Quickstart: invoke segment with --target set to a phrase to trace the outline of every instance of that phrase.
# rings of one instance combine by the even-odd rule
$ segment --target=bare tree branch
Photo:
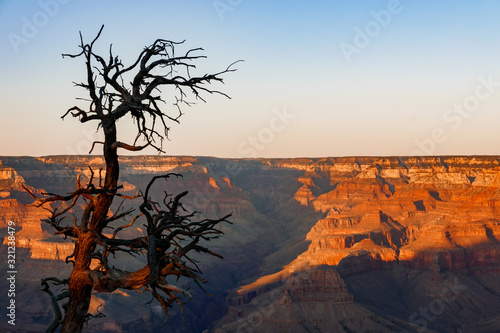
[[[205,58],[201,48],[192,48],[181,54],[175,50],[185,42],[176,42],[165,39],[158,39],[143,49],[130,65],[124,65],[119,57],[114,55],[111,44],[107,54],[103,56],[95,52],[94,47],[103,32],[103,25],[90,43],[86,43],[80,33],[79,53],[63,54],[63,58],[84,59],[86,79],[74,86],[85,89],[87,96],[78,100],[88,103],[86,107],[73,106],[62,115],[63,120],[69,115],[84,123],[97,120],[97,130],[102,130],[104,141],[93,141],[89,154],[93,151],[96,144],[102,144],[105,168],[99,170],[99,184],[94,184],[95,173],[89,165],[90,176],[86,184],[81,183],[81,174],[76,178],[76,189],[66,194],[43,193],[39,196],[24,188],[34,200],[33,205],[45,209],[51,213],[46,222],[55,229],[55,233],[75,240],[74,252],[65,260],[73,263],[73,269],[69,279],[46,278],[42,282],[42,290],[50,296],[55,314],[55,318],[48,331],[53,332],[60,326],[60,332],[80,332],[85,322],[94,316],[87,314],[92,291],[111,293],[117,289],[124,289],[150,292],[162,307],[166,316],[171,305],[176,303],[183,307],[183,299],[190,299],[191,294],[179,286],[168,283],[167,278],[171,276],[190,279],[203,289],[200,284],[205,282],[200,268],[195,260],[190,257],[191,251],[222,257],[201,244],[223,235],[219,225],[228,222],[229,215],[216,219],[195,220],[196,212],[189,212],[182,206],[182,199],[189,193],[185,190],[173,197],[164,196],[163,205],[150,199],[151,187],[159,180],[182,176],[172,173],[153,177],[142,194],[138,192],[135,196],[128,196],[118,192],[123,186],[119,184],[120,167],[118,157],[118,148],[130,151],[142,151],[150,146],[159,153],[163,152],[163,142],[168,136],[170,123],[179,123],[183,106],[191,106],[197,100],[205,101],[204,94],[217,94],[230,98],[227,94],[211,86],[212,83],[223,83],[223,75],[234,71],[235,62],[223,70],[212,74],[195,75],[196,62]],[[142,257],[145,265],[140,270],[130,272],[111,266],[109,260],[118,253]],[[116,123],[127,115],[137,126],[133,144],[126,144],[119,140]],[[113,224],[132,216],[134,209],[123,207],[124,203],[140,197],[139,212],[129,223],[121,224],[111,235],[102,233],[108,228],[113,229]],[[118,238],[120,231],[132,227],[137,221],[144,221],[147,234],[129,239]],[[68,289],[56,296],[50,289],[49,282],[55,285],[67,284]],[[66,219],[79,206],[84,207],[79,218]],[[57,302],[68,297],[64,317]],[[111,208],[116,196],[123,200],[113,214]],[[170,88],[170,100],[163,96],[162,88]]]
[[[54,311],[54,319],[49,327],[47,328],[46,333],[50,333],[55,332],[61,323],[63,318],[58,302],[59,301],[66,298],[69,298],[70,294],[67,290],[63,291],[60,295],[55,295],[50,289],[49,282],[51,282],[55,285],[63,285],[69,282],[66,280],[60,280],[54,277],[50,277],[48,278],[42,279],[41,284],[43,288],[41,290],[46,293],[51,297],[51,304]]]

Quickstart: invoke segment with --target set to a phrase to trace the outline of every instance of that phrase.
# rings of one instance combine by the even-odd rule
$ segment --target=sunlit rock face
[[[255,324],[251,311],[264,299],[272,304],[272,311],[261,312],[262,320],[258,330],[307,332],[327,326],[331,332],[368,331],[418,331],[422,329],[454,332],[458,327],[465,332],[473,332],[479,327],[499,328],[499,319],[496,312],[500,307],[499,287],[500,279],[500,217],[498,209],[500,202],[500,168],[495,157],[426,157],[422,158],[345,158],[316,160],[303,163],[291,161],[271,161],[275,166],[304,170],[304,175],[298,179],[302,185],[294,196],[295,201],[327,215],[315,224],[305,236],[309,244],[307,250],[272,274],[262,276],[239,288],[232,295],[231,310],[220,323],[221,332],[231,332]],[[279,301],[291,293],[287,288],[299,273],[303,277],[306,290],[324,290],[323,282],[316,278],[306,279],[306,272],[313,272],[318,267],[329,267],[340,275],[341,284],[337,281],[331,285],[346,285],[358,308],[354,319],[338,318],[343,325],[337,326],[331,323],[331,318],[347,312],[336,304],[329,316],[311,317],[312,303],[304,299],[289,297],[285,303]],[[461,294],[448,303],[436,298],[440,291],[448,289],[446,282],[460,290]],[[440,319],[429,320],[417,311],[430,305],[438,307]],[[294,303],[294,321],[281,319],[283,311],[289,311],[289,303]],[[378,324],[388,320],[383,329],[368,320],[375,317],[379,319]],[[473,294],[479,287],[484,293],[481,298]],[[374,286],[388,290],[386,294],[373,290]],[[316,187],[315,183],[324,183],[328,180],[330,186]],[[471,311],[480,312],[483,317],[469,315]],[[373,300],[365,295],[377,294]],[[336,302],[324,301],[329,307]],[[387,306],[391,302],[398,305]]]
[[[233,224],[222,227],[226,235],[210,244],[225,260],[199,257],[212,297],[207,297],[193,285],[194,299],[187,304],[182,317],[179,309],[173,308],[168,326],[164,327],[161,312],[154,305],[143,306],[150,298],[133,292],[93,295],[92,313],[104,312],[107,318],[89,322],[89,330],[113,332],[155,332],[175,327],[174,332],[368,332],[463,332],[496,331],[500,325],[500,165],[497,157],[357,157],[310,159],[275,159],[241,160],[201,157],[121,156],[121,193],[132,196],[145,188],[153,175],[172,173],[169,179],[152,188],[151,195],[159,199],[186,190],[190,192],[184,203],[186,208],[202,212],[199,218],[218,217],[231,213]],[[33,199],[26,193],[25,188],[40,196],[43,192],[67,193],[75,187],[78,174],[83,185],[89,180],[93,170],[95,183],[99,182],[99,170],[104,167],[102,158],[89,156],[49,156],[40,158],[20,157],[0,157],[0,230],[6,231],[8,221],[15,221],[18,251],[19,281],[25,288],[18,298],[22,313],[29,323],[25,330],[43,331],[51,320],[50,301],[39,289],[40,278],[50,276],[67,277],[71,266],[63,262],[73,253],[73,242],[56,237],[43,220],[49,216],[47,211],[29,206]],[[115,265],[133,269],[141,266],[140,258],[118,257]],[[137,237],[144,234],[142,222],[121,232],[121,237]],[[75,207],[74,212],[77,217],[82,206]]]

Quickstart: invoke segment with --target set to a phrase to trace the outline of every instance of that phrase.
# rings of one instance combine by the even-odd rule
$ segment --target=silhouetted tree
[[[191,251],[202,252],[221,257],[199,243],[222,235],[218,224],[227,222],[228,215],[221,218],[194,221],[195,213],[186,212],[180,200],[189,192],[183,192],[173,197],[165,195],[162,206],[150,198],[150,188],[158,180],[180,175],[170,174],[153,177],[144,191],[134,196],[140,200],[139,212],[123,208],[112,214],[110,208],[115,198],[133,199],[120,194],[118,150],[141,151],[148,146],[162,153],[162,142],[169,132],[168,122],[177,122],[181,114],[181,106],[192,104],[189,99],[206,101],[202,98],[203,93],[228,95],[208,87],[211,82],[223,82],[222,74],[235,71],[232,64],[221,72],[192,77],[193,62],[206,56],[198,54],[201,48],[192,49],[179,56],[174,51],[179,43],[158,38],[152,45],[145,47],[134,62],[126,67],[113,53],[111,45],[107,56],[102,56],[94,52],[94,45],[102,33],[104,25],[90,44],[85,43],[80,32],[80,52],[76,54],[62,54],[65,57],[85,59],[86,82],[74,84],[86,90],[90,99],[88,108],[72,107],[63,115],[63,119],[70,114],[82,123],[95,122],[104,135],[104,141],[93,143],[91,152],[97,144],[102,144],[105,167],[104,177],[90,168],[90,178],[86,184],[82,184],[80,175],[77,180],[77,188],[71,193],[64,195],[46,193],[40,198],[29,192],[36,199],[34,204],[50,210],[51,214],[47,221],[58,234],[75,240],[74,253],[65,260],[73,264],[71,275],[66,279],[51,277],[42,280],[42,290],[50,295],[55,314],[54,320],[47,331],[52,333],[60,326],[60,332],[80,332],[84,324],[91,316],[88,312],[92,292],[110,293],[118,289],[148,291],[161,305],[167,317],[169,308],[173,302],[181,303],[182,297],[190,297],[189,292],[167,282],[167,276],[183,277],[193,280],[198,284],[203,281],[202,273],[194,260],[189,257]],[[108,263],[108,256],[119,253],[139,254],[144,256],[144,266],[136,271],[127,271],[112,267]],[[118,140],[116,122],[127,116],[131,117],[137,126],[137,137],[133,143],[127,144]],[[131,239],[118,238],[117,234],[122,230],[133,225],[137,220],[145,220],[146,235]],[[164,112],[160,106],[164,103],[159,89],[166,86],[175,88],[175,115]],[[83,203],[84,208],[80,218],[72,217],[73,221],[67,222],[68,214],[77,203]],[[114,224],[128,216],[133,217],[132,221],[124,225]],[[111,236],[102,232],[107,228],[115,228]],[[62,292],[56,294],[50,288],[56,284]],[[91,268],[92,260],[99,262],[96,268]],[[62,314],[59,301],[64,301]]]

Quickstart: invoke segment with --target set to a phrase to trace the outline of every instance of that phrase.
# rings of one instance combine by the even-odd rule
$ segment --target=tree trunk
[[[90,263],[89,255],[93,252],[95,245],[92,240],[94,235],[88,230],[86,233],[81,232],[75,245],[75,265],[69,279],[69,287],[70,297],[60,332],[64,333],[81,332],[83,327],[90,303],[92,288],[92,282],[88,274],[88,270]]]
[[[60,332],[65,333],[81,332],[88,312],[93,288],[93,283],[89,276],[91,260],[90,257],[95,250],[96,243],[93,240],[96,234],[100,234],[105,226],[107,214],[114,198],[114,194],[99,194],[94,198],[94,202],[90,203],[93,212],[90,221],[83,221],[79,231],[78,238],[75,244],[75,264],[69,279],[69,286],[70,298],[62,324]],[[104,149],[104,153],[106,168],[104,187],[108,189],[112,189],[117,187],[119,175],[119,167],[117,149],[111,146],[116,142],[116,128],[114,120],[105,118],[102,122],[105,136]]]

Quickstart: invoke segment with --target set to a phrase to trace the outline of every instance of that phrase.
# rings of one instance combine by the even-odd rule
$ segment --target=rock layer
[[[471,311],[483,310],[486,317],[494,314],[489,309],[500,309],[500,294],[491,289],[491,279],[500,282],[500,182],[500,168],[495,157],[426,157],[422,158],[350,158],[311,160],[305,165],[299,161],[270,161],[278,167],[292,168],[305,171],[299,181],[303,184],[293,197],[299,204],[306,205],[326,214],[307,234],[306,238],[310,243],[308,249],[275,273],[260,277],[251,283],[240,287],[232,298],[244,300],[243,304],[252,304],[252,297],[261,298],[284,286],[288,286],[296,274],[302,274],[326,265],[339,273],[342,281],[355,281],[360,276],[383,270],[387,276],[401,271],[406,276],[416,276],[421,286],[408,286],[402,294],[423,292],[424,297],[419,304],[430,304],[432,296],[424,291],[435,283],[455,278],[469,288],[486,288],[488,296],[471,303],[460,299],[456,302]],[[370,316],[378,315],[396,324],[401,331],[409,327],[418,328],[408,313],[413,307],[401,303],[404,310],[398,317],[386,308],[374,310],[372,304],[391,302],[390,295],[383,299],[366,300],[357,304],[373,313],[362,315],[339,331],[359,330]],[[445,319],[427,324],[426,328],[433,327],[440,331],[454,331],[448,326],[464,328],[474,323],[473,318],[453,317],[453,305],[442,309]],[[306,332],[310,330],[307,321],[298,321],[292,326],[285,323],[274,327],[275,331],[288,331]],[[325,179],[325,173],[332,188],[313,195],[310,186]],[[313,278],[303,283],[310,290],[322,290],[324,283]],[[229,332],[236,328],[226,316],[221,327]],[[244,322],[249,319],[233,308],[238,315],[232,322]],[[307,301],[296,298],[294,302],[306,307]],[[321,318],[316,324],[320,328],[329,319]],[[273,313],[263,320],[272,320],[277,314]],[[307,309],[298,318],[308,318]],[[467,280],[487,281],[478,285]],[[398,283],[403,284],[406,278],[397,277]],[[369,330],[381,330],[371,324]],[[285,288],[280,297],[289,293]],[[482,318],[484,326],[490,320]],[[394,329],[386,325],[385,332]],[[363,289],[350,285],[355,291]],[[493,327],[498,321],[491,318]],[[372,291],[362,290],[364,294]],[[331,324],[333,331],[338,330]]]
[[[162,198],[165,189],[170,194],[190,189],[184,206],[204,213],[200,218],[232,214],[233,225],[223,227],[226,235],[211,245],[226,258],[222,261],[201,262],[214,297],[208,300],[201,292],[186,307],[183,322],[174,308],[169,322],[180,332],[204,331],[230,332],[247,331],[272,332],[345,332],[360,331],[389,332],[418,331],[424,328],[431,332],[469,332],[495,330],[500,323],[500,235],[500,165],[497,157],[348,157],[341,158],[236,160],[200,157],[122,156],[120,160],[124,194],[131,195],[144,188],[152,176],[171,172],[184,174],[182,178],[172,178],[152,189],[152,196]],[[41,221],[48,216],[46,211],[27,206],[32,200],[24,191],[23,186],[40,195],[44,192],[66,193],[74,187],[76,176],[81,173],[83,182],[90,177],[89,165],[96,172],[103,166],[102,158],[89,156],[50,156],[46,157],[2,157],[0,165],[0,230],[5,230],[8,221],[16,221],[19,278],[26,291],[17,298],[24,314],[33,324],[25,330],[38,331],[51,320],[48,300],[42,295],[33,302],[28,302],[39,287],[40,277],[62,275],[63,262],[73,249],[71,241],[58,239]],[[102,311],[108,315],[88,328],[97,331],[154,331],[162,328],[162,319],[156,308],[143,306],[148,300],[139,295],[95,295],[93,311]],[[144,233],[139,224],[122,232],[122,237],[135,237]],[[137,268],[139,259],[117,258],[117,264]]]

